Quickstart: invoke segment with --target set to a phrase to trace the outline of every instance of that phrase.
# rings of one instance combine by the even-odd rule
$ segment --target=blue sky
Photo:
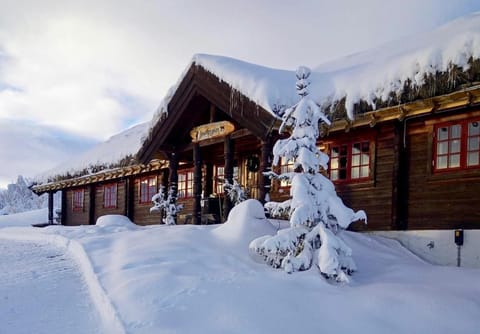
[[[457,17],[480,10],[480,1],[467,0],[341,1],[212,1],[179,0],[175,1],[0,1],[0,160],[0,188],[16,179],[17,174],[33,176],[60,163],[72,156],[134,124],[149,120],[169,87],[174,84],[195,53],[208,53],[229,56],[272,67],[293,69],[300,65],[315,66],[333,59],[381,45],[386,42],[430,30]]]

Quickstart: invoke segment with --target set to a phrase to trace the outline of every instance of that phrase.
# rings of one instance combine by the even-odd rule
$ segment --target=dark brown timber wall
[[[84,188],[84,202],[83,209],[79,210],[73,210],[73,191],[77,189],[82,189],[78,188],[63,190],[66,191],[66,198],[67,202],[65,206],[66,209],[64,213],[61,213],[67,215],[64,217],[65,225],[69,226],[84,225],[89,225],[89,216],[90,196],[90,192],[88,186]]]
[[[142,178],[149,176],[156,176],[157,180],[157,188],[162,183],[162,179],[161,175],[155,174],[147,174],[140,177],[135,178],[134,183],[133,197],[134,205],[133,216],[133,220],[136,224],[140,225],[161,224],[161,212],[156,212],[150,213],[150,208],[154,206],[151,201],[147,203],[140,203],[140,182]]]
[[[408,203],[408,229],[442,229],[463,228],[467,229],[480,228],[480,168],[460,171],[451,171],[439,173],[435,173],[432,166],[433,156],[433,144],[434,124],[457,120],[461,117],[480,116],[478,112],[477,113],[449,116],[445,114],[441,118],[421,120],[416,121],[412,120],[408,123],[408,133],[407,150],[409,158]]]
[[[111,182],[103,183],[96,185],[95,190],[95,205],[94,224],[100,216],[113,214],[124,215],[126,214],[125,198],[125,181],[113,181]],[[108,185],[110,184],[117,184],[117,203],[115,208],[104,208],[104,185]]]

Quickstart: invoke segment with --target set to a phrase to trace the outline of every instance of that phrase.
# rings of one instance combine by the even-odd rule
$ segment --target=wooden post
[[[228,134],[224,140],[224,156],[225,160],[224,171],[224,175],[225,181],[227,181],[231,184],[233,184],[234,154],[234,142]],[[226,193],[224,197],[223,214],[223,221],[225,222],[232,207],[232,204]]]
[[[200,146],[198,143],[195,143],[193,148],[194,170],[194,182],[193,186],[194,196],[193,219],[194,224],[201,224],[201,214],[202,216],[201,207],[202,183],[202,160]]]
[[[133,223],[134,217],[134,186],[134,180],[130,177],[126,177],[124,183],[125,181],[125,214]]]
[[[408,214],[408,162],[406,142],[404,139],[406,135],[406,126],[405,122],[406,121],[395,123],[395,132],[394,145],[395,155],[393,176],[392,205],[392,229],[401,230],[406,230],[408,226],[407,220]]]
[[[169,189],[166,191],[168,192],[171,188],[172,192],[171,204],[175,204],[178,194],[178,158],[175,152],[170,154],[169,161]],[[177,223],[177,219],[175,214],[174,220],[176,224]]]
[[[214,104],[212,103],[210,106],[210,117],[209,122],[211,123],[215,122],[216,108]]]
[[[259,200],[263,205],[266,201],[266,197],[269,196],[271,185],[271,179],[263,174],[265,172],[271,171],[271,160],[272,148],[271,139],[267,138],[266,140],[262,140],[261,145],[261,153],[259,173],[260,173],[259,178]]]
[[[205,163],[205,183],[204,187],[205,191],[205,197],[208,198],[213,192],[213,164],[211,163]]]
[[[53,214],[54,202],[54,195],[53,191],[49,191],[51,192],[48,192],[48,224],[52,224],[54,223],[53,219],[54,213]]]
[[[61,223],[62,225],[66,225],[67,217],[67,210],[68,206],[67,199],[67,190],[63,189],[61,192]]]
[[[89,225],[95,225],[96,221],[95,220],[95,208],[96,190],[96,186],[95,184],[91,184],[89,188],[89,215],[88,213],[89,219]]]

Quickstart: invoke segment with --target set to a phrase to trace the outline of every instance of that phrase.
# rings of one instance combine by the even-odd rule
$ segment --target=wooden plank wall
[[[161,224],[161,212],[156,212],[150,213],[150,209],[153,205],[152,202],[146,203],[140,203],[140,181],[142,177],[150,176],[153,175],[157,177],[157,190],[162,182],[162,176],[159,172],[155,174],[147,174],[140,177],[136,177],[133,182],[134,186],[133,195],[134,206],[133,215],[133,220],[136,224],[141,225]]]
[[[125,181],[124,180],[120,181],[114,181],[106,183],[102,183],[95,186],[95,208],[94,221],[96,222],[99,217],[105,215],[113,214],[124,215],[126,214],[125,209],[126,208],[125,203]],[[116,182],[117,186],[117,204],[115,208],[104,208],[104,185],[111,184]]]
[[[432,148],[434,126],[425,125],[424,121],[412,121],[408,126],[408,153],[409,159],[408,164],[409,168],[408,215],[408,229],[429,229],[480,228],[480,169],[474,169],[467,171],[454,171],[439,173],[432,173],[433,146]]]
[[[64,217],[65,225],[70,226],[85,225],[89,225],[89,211],[90,199],[89,201],[90,195],[89,189],[87,186],[84,190],[84,205],[83,210],[79,211],[73,211],[73,189],[64,190],[66,193],[66,200],[67,202],[65,206],[66,210],[61,214],[67,215]]]

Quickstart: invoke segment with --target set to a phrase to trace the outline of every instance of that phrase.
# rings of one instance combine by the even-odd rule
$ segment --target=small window
[[[434,160],[433,162],[435,171],[441,171],[458,170],[470,168],[478,168],[480,165],[480,127],[479,120],[467,120],[463,121],[440,124],[435,127],[434,154]]]
[[[178,174],[178,198],[188,198],[193,197],[193,182],[194,174],[192,170],[187,170],[185,171],[179,171]]]
[[[370,178],[370,166],[371,162],[370,151],[370,141],[356,141],[348,143],[336,144],[331,145],[330,150],[330,156],[329,169],[330,179],[333,181],[343,182],[354,181],[362,181]]]
[[[73,211],[83,211],[84,207],[84,189],[75,189],[77,190],[73,190],[72,203]]]
[[[280,174],[289,173],[295,172],[294,171],[294,159],[288,160],[284,157],[281,157],[280,162]],[[280,180],[280,187],[288,187],[291,185],[291,181],[289,180]]]
[[[116,208],[117,206],[117,185],[118,184],[114,183],[112,184],[104,185],[104,208]]]
[[[147,177],[140,179],[139,190],[139,200],[140,204],[147,204],[152,202],[152,197],[156,194],[157,190],[157,177],[155,176],[149,176],[151,177]]]
[[[218,194],[223,194],[224,190],[223,189],[223,185],[225,181],[225,170],[224,166],[215,166],[215,168],[214,173],[215,171],[214,180],[214,191]],[[239,169],[236,165],[233,169],[233,179],[237,180],[238,182],[239,173]]]

